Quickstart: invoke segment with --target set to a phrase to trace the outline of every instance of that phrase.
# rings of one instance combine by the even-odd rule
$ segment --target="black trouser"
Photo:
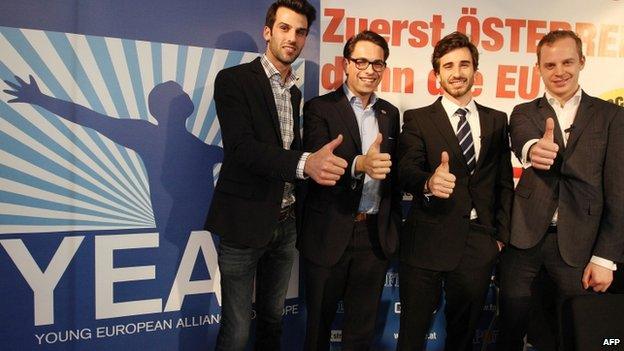
[[[342,331],[342,350],[369,350],[372,342],[379,302],[389,262],[381,252],[377,232],[377,224],[374,216],[372,220],[356,222],[348,248],[337,263],[330,267],[324,267],[305,260],[306,284],[307,326],[304,350],[329,350],[331,326],[335,316],[338,302],[342,297],[344,305],[344,319]]]
[[[415,267],[401,261],[399,270],[401,309],[399,343],[398,350],[423,350],[425,346],[425,339],[430,329],[433,318],[433,313],[439,304],[442,288],[445,292],[446,302],[445,315],[447,324],[446,328],[447,334],[445,349],[454,351],[467,350],[473,350],[472,340],[482,312],[484,303],[491,278],[492,269],[498,254],[498,248],[496,242],[492,237],[472,228],[469,233],[462,259],[454,270],[446,272],[436,271]]]
[[[501,328],[497,344],[497,350],[522,350],[524,345],[523,338],[526,333],[532,298],[532,287],[542,268],[545,270],[557,287],[558,294],[557,299],[557,315],[559,316],[562,303],[568,298],[574,296],[588,294],[582,285],[582,276],[585,267],[572,267],[565,263],[560,255],[557,240],[557,233],[549,233],[535,246],[528,249],[519,249],[512,246],[508,246],[501,258],[500,271],[501,285],[500,298],[501,314],[500,318]],[[560,339],[560,348],[565,349]],[[560,323],[559,317],[557,317],[559,327]]]

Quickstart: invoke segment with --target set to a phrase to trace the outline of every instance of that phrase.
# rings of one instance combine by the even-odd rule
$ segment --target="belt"
[[[549,225],[549,227],[547,229],[546,233],[557,233],[557,225]]]
[[[377,217],[377,214],[373,214],[363,213],[359,212],[361,213],[357,213],[354,218],[354,221],[357,222],[367,221]]]
[[[289,218],[294,217],[293,215],[294,213],[294,204],[290,205],[281,209],[280,212],[278,219],[278,222],[281,222]]]

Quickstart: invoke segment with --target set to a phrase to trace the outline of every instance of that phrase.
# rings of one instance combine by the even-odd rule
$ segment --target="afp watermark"
[[[605,338],[603,341],[603,346],[617,346],[622,341],[618,338]]]

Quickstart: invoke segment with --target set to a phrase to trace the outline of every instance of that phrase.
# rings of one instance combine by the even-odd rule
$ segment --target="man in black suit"
[[[301,151],[298,117],[301,93],[294,84],[296,80],[290,65],[303,49],[310,25],[315,18],[315,10],[306,0],[278,0],[268,9],[263,35],[268,44],[265,54],[250,63],[222,70],[216,77],[214,97],[224,145],[224,159],[205,227],[220,236],[218,252],[222,298],[221,326],[217,340],[217,350],[243,350],[247,343],[252,313],[252,299],[254,276],[256,276],[256,350],[280,350],[281,315],[295,252],[296,233],[293,207],[295,202],[294,182],[307,176],[324,185],[333,185],[344,172],[346,161],[333,155],[332,151],[341,141],[341,135],[314,153],[305,153]]]
[[[401,321],[399,343],[399,350],[422,350],[444,286],[446,296],[446,350],[472,350],[472,341],[483,306],[493,266],[498,253],[508,238],[509,214],[513,191],[513,185],[506,117],[504,113],[475,103],[471,90],[478,65],[478,51],[465,35],[456,32],[448,35],[438,42],[432,56],[432,66],[445,94],[430,106],[405,112],[403,129],[399,145],[399,178],[402,188],[413,195],[413,202],[400,237],[400,281]]]
[[[585,62],[580,38],[573,31],[553,31],[542,37],[537,48],[537,65],[546,89],[545,95],[533,101],[515,106],[510,119],[510,132],[513,151],[523,164],[524,170],[516,189],[513,207],[510,243],[501,259],[501,348],[505,350],[522,350],[522,339],[526,331],[532,284],[540,269],[544,268],[556,285],[559,295],[559,305],[568,297],[590,293],[589,288],[596,292],[605,292],[611,283],[616,266],[613,262],[622,261],[624,250],[624,181],[624,165],[621,153],[624,148],[624,109],[588,95],[581,90],[578,79]]]
[[[385,100],[378,98],[374,92],[381,80],[389,52],[387,43],[379,34],[366,30],[347,40],[343,51],[343,64],[347,78],[344,85],[332,92],[309,101],[304,108],[304,150],[315,151],[339,135],[344,135],[344,140],[334,153],[349,162],[345,175],[332,187],[325,187],[311,181],[305,203],[302,230],[297,244],[305,260],[307,313],[306,350],[328,350],[331,325],[335,315],[339,299],[343,298],[345,311],[342,335],[342,350],[368,350],[371,346],[379,301],[389,261],[396,249],[401,216],[400,207],[401,196],[392,163],[400,127],[398,110]]]

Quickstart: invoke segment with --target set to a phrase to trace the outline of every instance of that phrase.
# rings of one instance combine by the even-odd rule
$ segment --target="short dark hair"
[[[389,55],[389,48],[387,43],[385,39],[378,34],[372,31],[366,30],[355,35],[348,39],[344,46],[343,51],[343,57],[349,59],[358,41],[369,41],[379,46],[383,49],[384,55],[384,61],[386,61]]]
[[[582,42],[576,33],[570,30],[556,30],[548,33],[540,40],[537,46],[537,53],[538,65],[541,57],[541,48],[545,45],[549,46],[553,45],[556,41],[567,38],[571,38],[575,41],[577,48],[577,52],[581,60],[584,56],[582,50]]]
[[[277,0],[269,7],[266,14],[265,27],[272,28],[274,24],[277,11],[280,7],[284,7],[289,9],[299,14],[305,15],[307,21],[308,29],[310,28],[316,17],[316,10],[308,1],[304,0]]]
[[[473,67],[476,72],[478,68],[479,53],[476,47],[465,34],[456,31],[443,37],[436,45],[431,58],[431,62],[435,73],[438,74],[440,67],[440,59],[445,55],[451,51],[462,48],[468,48],[471,54],[473,63]]]

